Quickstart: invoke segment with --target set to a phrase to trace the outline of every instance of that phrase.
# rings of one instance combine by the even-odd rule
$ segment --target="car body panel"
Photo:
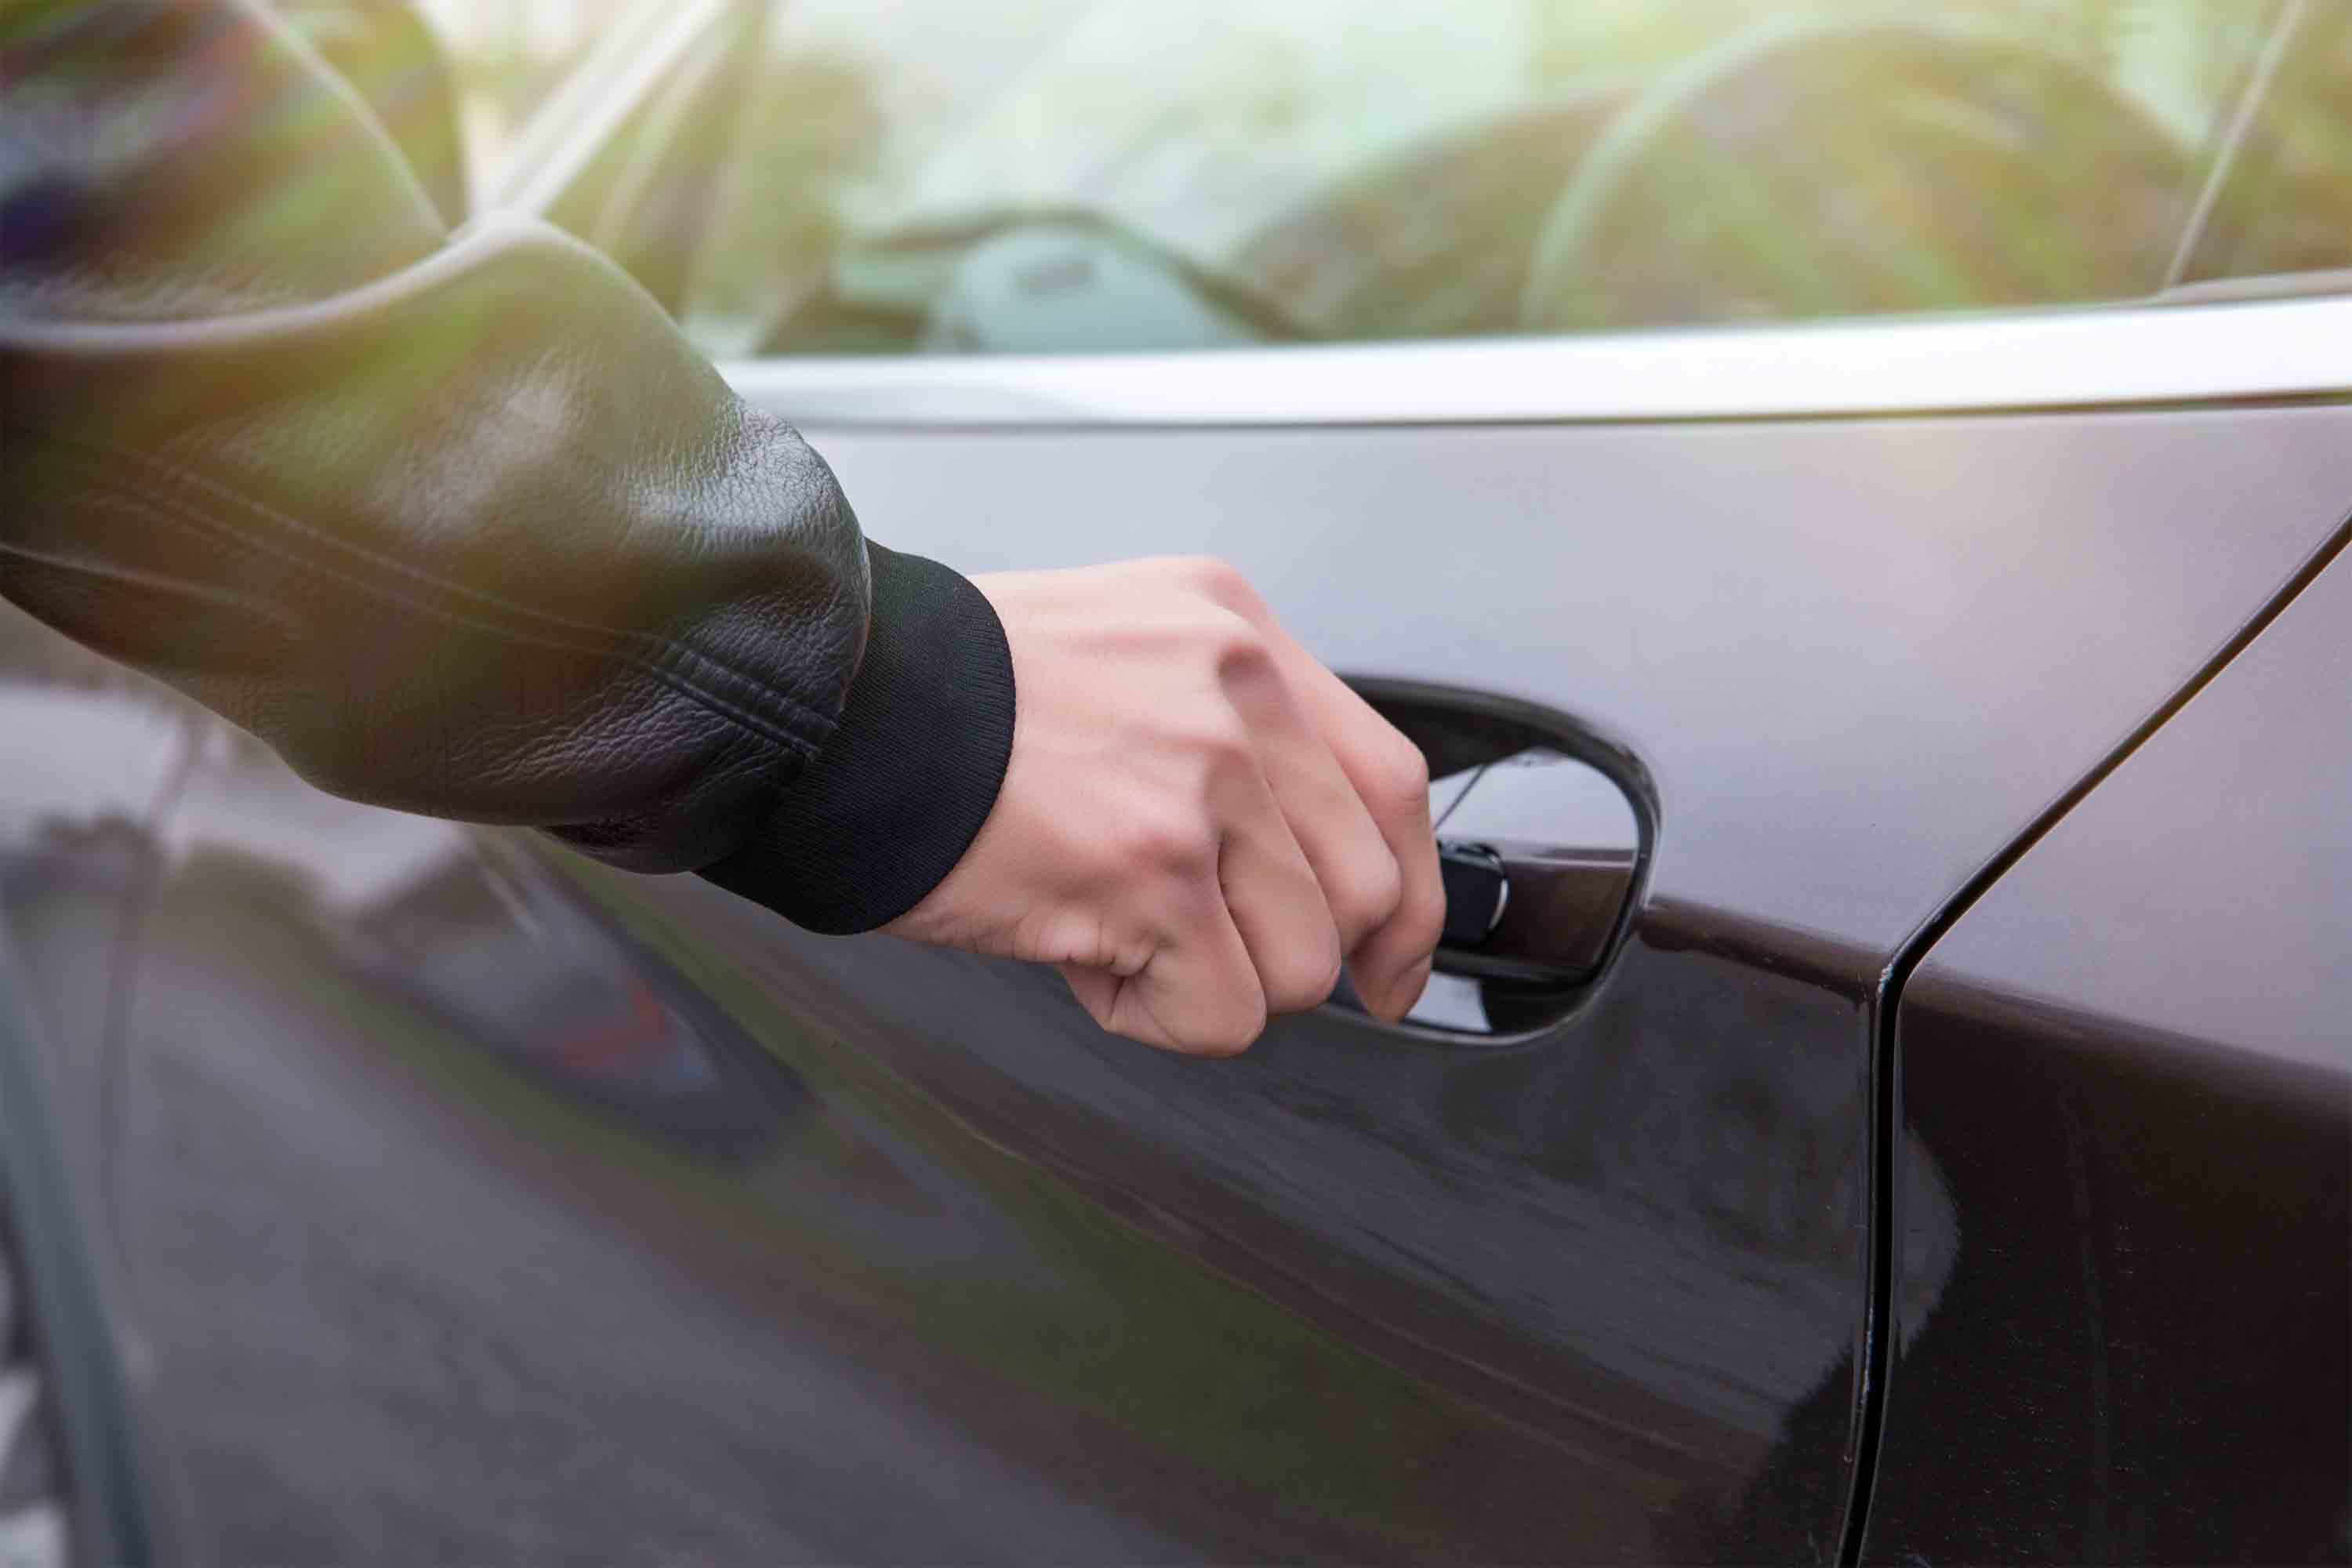
[[[1184,549],[1233,557],[1319,656],[1355,674],[1433,681],[1538,709],[1632,766],[1654,837],[1627,936],[1601,984],[1561,1023],[1507,1049],[1431,1043],[1334,1010],[1281,1023],[1237,1062],[1186,1062],[1101,1037],[1049,973],[890,941],[812,938],[694,879],[630,879],[509,831],[454,828],[319,797],[254,745],[201,719],[186,776],[142,840],[156,869],[122,961],[120,1136],[68,1129],[111,1184],[139,1410],[165,1458],[163,1495],[191,1562],[512,1557],[1405,1561],[1825,1557],[1837,1550],[1866,1315],[1870,999],[1908,931],[2209,658],[2327,536],[2352,486],[2352,407],[2257,407],[1728,425],[1057,432],[813,426],[876,536],[977,569]],[[1914,1249],[1898,1288],[1933,1297],[1951,1258]]]
[[[1566,713],[1638,756],[1662,801],[1652,898],[1746,912],[1875,953],[1888,952],[2013,834],[2192,674],[2330,535],[2352,490],[2352,406],[1633,426],[1433,426],[1400,430],[898,429],[831,423],[809,399],[776,403],[828,457],[874,537],[976,571],[1075,563],[1156,552],[1213,552],[1237,564],[1316,655],[1341,672],[1486,691]]]
[[[1923,1150],[1897,1184],[1897,1245],[1955,1254],[1948,1285],[1898,1307],[1887,1426],[1868,1535],[1868,1561],[2321,1562],[2352,1555],[2352,1401],[2344,1339],[2352,1313],[2352,563],[2339,557],[2157,732],[2049,831],[1935,943],[1905,988],[1898,1018],[1902,1116]]]
[[[63,1121],[61,1146],[75,1163],[74,1186],[93,1194],[101,1187],[104,1124],[121,1083],[110,1036],[121,1020],[116,981],[135,913],[159,870],[154,837],[205,721],[192,719],[176,699],[6,608],[0,608],[0,907],[28,1037],[37,1042],[52,1115]]]
[[[1870,1499],[1874,1557],[2342,1554],[2321,1486],[2270,1519],[2235,1441],[2302,1486],[2342,1451],[2342,1430],[2280,1442],[2347,1409],[2341,1356],[2280,1399],[2280,1367],[2346,1301],[2341,1257],[2342,1081],[2323,1030],[2341,986],[2262,980],[2342,892],[2287,837],[2340,831],[2341,745],[2263,727],[2341,675],[2258,645],[2044,841],[1941,942],[1905,991],[1904,1127],[1878,1122],[1884,998],[1924,931],[2215,659],[2336,534],[2352,494],[2352,300],[2315,299],[1559,338],[1127,354],[769,360],[728,367],[750,400],[803,425],[878,539],[975,571],[1204,552],[1238,563],[1316,655],[1373,687],[1522,717],[1627,791],[1640,847],[1598,981],[1501,1043],[1386,1027],[1335,1006],[1279,1023],[1239,1061],[1188,1062],[1104,1037],[1047,971],[872,938],[818,939],[698,879],[625,877],[522,832],[439,824],[325,798],[218,720],[0,619],[0,915],[42,1082],[0,1109],[52,1119],[68,1213],[93,1239],[90,1289],[152,1458],[148,1520],[112,1533],[184,1562],[1828,1561],[1857,1543],[1849,1499]],[[757,4],[644,6],[527,132],[490,205],[546,216],[610,249],[673,309],[690,274]],[[2152,864],[2211,895],[2150,914],[2131,963],[2063,957]],[[2128,854],[2191,800],[2300,785],[2302,809],[2233,819],[2179,860]],[[1012,233],[958,266],[981,305],[1012,289],[1073,237]],[[1134,310],[1185,278],[1098,235],[1080,259]],[[1864,1379],[1889,1319],[1904,1345],[1891,1404]],[[1090,342],[1097,324],[1055,308],[1023,340]],[[2221,740],[2241,668],[2275,686]],[[2231,919],[2237,867],[2275,898]],[[1885,1478],[1856,1474],[1882,1414]]]

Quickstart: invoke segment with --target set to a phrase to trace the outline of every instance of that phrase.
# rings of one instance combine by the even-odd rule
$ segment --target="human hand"
[[[1287,636],[1238,572],[1215,560],[1153,559],[1078,570],[983,575],[971,579],[999,614],[1011,648],[1018,703],[1012,750],[996,805],[962,859],[930,895],[884,930],[909,940],[1055,964],[1103,1028],[1181,1053],[1226,1056],[1247,1048],[1271,1015],[1305,1010],[1328,998],[1345,960],[1359,995],[1377,1016],[1401,1018],[1423,989],[1445,909],[1428,811],[1426,763],[1417,749]]]

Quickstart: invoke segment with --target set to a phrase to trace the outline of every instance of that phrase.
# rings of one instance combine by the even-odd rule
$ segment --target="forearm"
[[[15,216],[0,298],[0,422],[9,494],[0,515],[0,592],[79,640],[171,682],[268,741],[310,778],[338,794],[434,815],[542,826],[618,865],[696,869],[736,858],[730,883],[790,913],[845,930],[898,913],[844,887],[828,857],[889,860],[898,844],[969,836],[980,823],[880,821],[875,806],[922,761],[868,739],[875,704],[849,700],[870,645],[898,647],[936,705],[968,685],[1003,700],[964,702],[980,731],[950,739],[941,763],[992,796],[1010,733],[1010,668],[986,604],[944,568],[876,552],[906,624],[874,624],[875,587],[859,528],[824,463],[786,426],[746,407],[633,284],[598,256],[541,225],[505,220],[445,240],[429,207],[331,79],[257,16],[228,5],[111,5],[47,10],[47,23],[8,22],[9,102],[0,106],[0,197]],[[856,840],[818,846],[775,826],[803,818]],[[315,169],[278,142],[290,137],[323,160]],[[183,101],[237,109],[190,119]]]

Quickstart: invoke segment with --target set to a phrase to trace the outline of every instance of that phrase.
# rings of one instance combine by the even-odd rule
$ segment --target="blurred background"
[[[1173,349],[1266,342],[1559,331],[2147,298],[2182,286],[2352,266],[2352,32],[2336,0],[1954,0],[1922,7],[1734,0],[799,0],[704,5],[604,0],[432,0],[424,6],[454,86],[460,175],[480,201],[513,186],[512,168],[561,139],[562,83],[603,98],[682,28],[702,36],[659,73],[604,154],[615,170],[555,216],[630,264],[713,353]],[[362,6],[286,5],[322,42]],[[414,81],[390,80],[379,103],[418,100]]]

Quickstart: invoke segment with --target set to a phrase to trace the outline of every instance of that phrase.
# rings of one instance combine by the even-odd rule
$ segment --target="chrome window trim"
[[[2336,296],[2177,305],[2156,303],[1985,315],[1600,335],[1036,356],[776,357],[722,364],[729,380],[751,401],[809,425],[1013,426],[1354,426],[1530,422],[1643,422],[2102,407],[2326,396],[2352,393],[2352,298]]]

